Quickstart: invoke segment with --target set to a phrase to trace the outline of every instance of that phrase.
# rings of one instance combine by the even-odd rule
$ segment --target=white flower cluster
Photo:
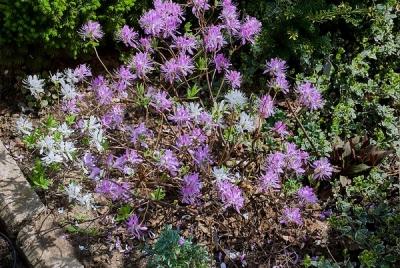
[[[78,94],[74,85],[80,81],[79,75],[76,70],[69,69],[65,69],[64,72],[57,72],[50,76],[50,81],[55,85],[61,85],[61,93],[64,99],[69,100],[76,98]],[[44,90],[45,80],[40,78],[36,75],[29,75],[23,82],[25,88],[29,89],[31,93],[36,99],[40,99],[43,94],[44,94]],[[89,73],[91,70],[84,66]]]
[[[214,166],[212,170],[212,173],[216,180],[217,181],[221,181],[226,180],[230,181],[234,183],[240,180],[240,175],[239,173],[233,174],[230,173],[229,169],[228,169],[224,167],[218,167]]]
[[[22,116],[16,121],[16,130],[20,133],[24,135],[30,135],[33,130],[33,126],[32,124],[26,117]]]
[[[255,118],[251,116],[244,112],[242,112],[239,117],[239,121],[237,125],[236,124],[236,129],[239,133],[243,133],[245,131],[251,132],[255,131],[256,127],[255,122]]]
[[[88,193],[85,194],[81,193],[82,187],[79,185],[72,182],[71,182],[65,190],[67,195],[68,195],[69,201],[70,202],[74,200],[78,202],[80,205],[84,206],[88,209],[92,208],[93,207],[92,203],[93,199],[92,194]]]
[[[93,146],[95,146],[98,151],[101,152],[105,149],[103,147],[105,140],[104,132],[99,121],[96,117],[92,116],[90,116],[89,120],[84,120],[83,122],[83,126],[82,130],[88,132],[90,136],[91,140],[90,141]]]
[[[74,153],[77,151],[74,145],[71,141],[64,141],[63,138],[67,138],[71,135],[73,131],[64,123],[56,129],[52,129],[53,133],[50,134],[38,141],[37,145],[39,149],[39,153],[43,155],[42,160],[44,164],[49,165],[55,163],[61,163],[71,161],[73,160]],[[55,132],[61,133],[62,138],[55,140],[53,136]]]
[[[217,181],[230,180],[231,180],[230,176],[229,171],[228,171],[224,168],[223,167],[219,168],[214,166],[212,172],[214,177],[215,177]]]
[[[196,119],[198,117],[199,117],[204,110],[200,105],[199,103],[195,102],[191,102],[187,104],[187,106],[189,110],[192,117]]]
[[[74,71],[75,70],[69,69],[65,69],[63,73],[58,72],[55,74],[50,76],[50,80],[56,85],[60,84],[61,88],[61,95],[62,93],[64,99],[69,100],[74,99],[78,94],[75,87],[75,84],[79,82],[79,80]]]
[[[39,99],[44,92],[44,84],[45,80],[44,79],[40,79],[37,75],[30,75],[25,79],[24,78],[23,83],[25,87],[25,88],[29,89],[32,95],[37,99]]]
[[[67,83],[68,84],[75,84],[79,82],[79,80],[76,75],[73,69],[68,68],[66,69],[65,69],[63,73],[59,72],[57,72],[53,75],[50,76],[50,80],[55,84]]]
[[[227,93],[226,93],[224,97],[230,107],[234,108],[238,107],[242,108],[246,104],[248,100],[244,93],[239,90],[234,90],[231,90]]]
[[[256,119],[252,116],[243,111],[243,109],[248,102],[248,98],[246,97],[244,93],[239,90],[231,90],[223,97],[227,103],[227,107],[234,110],[236,112],[242,111],[239,116],[239,121],[237,122],[236,129],[238,133],[244,133],[245,131],[252,132],[256,130]],[[218,107],[220,117],[226,112],[224,101],[221,101]]]

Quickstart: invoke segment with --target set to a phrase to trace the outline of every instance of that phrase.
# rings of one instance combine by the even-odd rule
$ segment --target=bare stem
[[[112,76],[111,72],[108,70],[106,66],[101,59],[95,46],[93,46],[95,53],[98,59],[104,68],[110,76]]]
[[[290,111],[294,117],[296,121],[299,125],[307,139],[311,145],[314,151],[318,154],[318,151],[316,147],[312,141],[304,127],[295,113],[289,101],[287,99],[285,100],[287,104]]]

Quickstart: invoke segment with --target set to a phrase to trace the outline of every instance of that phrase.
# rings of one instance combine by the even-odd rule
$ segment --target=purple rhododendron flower
[[[224,55],[220,53],[219,53],[215,55],[214,59],[214,63],[216,67],[217,72],[220,73],[224,70],[227,70],[231,65],[230,61]]]
[[[136,74],[136,76],[142,79],[146,78],[148,73],[149,73],[154,69],[152,60],[147,52],[137,52],[133,57],[131,62],[132,66],[135,70]]]
[[[323,107],[323,101],[321,93],[310,83],[306,82],[298,86],[299,100],[300,103],[305,106],[311,110],[316,110],[322,107]]]
[[[288,81],[285,76],[278,76],[274,78],[269,83],[271,87],[280,89],[284,94],[287,94],[289,92],[289,88],[290,86]]]
[[[303,218],[302,220],[301,210],[298,208],[285,208],[280,222],[286,224],[295,223],[293,224],[302,225],[303,223]]]
[[[163,74],[165,78],[165,80],[171,83],[174,81],[181,81],[181,77],[184,77],[193,72],[194,66],[191,58],[188,56],[184,54],[180,54],[177,58],[173,58],[165,62],[161,67],[161,71]]]
[[[301,203],[306,204],[314,204],[318,202],[318,199],[314,192],[313,188],[312,188],[308,186],[304,186],[306,187],[302,187],[297,191],[297,195]]]
[[[247,42],[251,42],[249,43],[254,44],[255,37],[261,32],[261,22],[256,19],[256,18],[247,16],[245,20],[243,24],[242,24],[238,33],[239,38],[240,37],[242,45],[243,44]]]
[[[277,121],[274,125],[275,126],[271,129],[275,132],[282,137],[283,137],[289,134],[288,129],[287,131],[287,127],[285,123],[281,121]]]
[[[84,154],[83,158],[83,162],[85,166],[89,171],[90,172],[89,177],[90,178],[94,180],[98,179],[101,172],[101,170],[100,168],[96,166],[95,162],[96,160],[94,156],[90,153],[88,152]]]
[[[183,246],[185,243],[185,239],[182,237],[180,237],[178,241],[178,245]]]
[[[134,215],[131,215],[126,224],[128,232],[129,232],[135,237],[138,239],[141,239],[144,235],[144,233],[149,229],[139,222],[139,219],[137,215],[136,214],[132,214]]]
[[[127,162],[134,165],[137,164],[142,163],[143,161],[140,155],[139,155],[135,149],[126,149],[125,154]]]
[[[124,43],[126,46],[135,47],[137,44],[138,33],[135,31],[130,27],[128,25],[124,25],[117,33],[116,35],[116,39]]]
[[[131,85],[131,80],[132,82],[135,78],[135,75],[131,72],[130,68],[126,66],[120,66],[118,70],[115,73],[115,75],[120,85],[121,83],[122,87],[120,88],[125,90],[128,85]],[[118,90],[120,89],[118,88],[117,88]]]
[[[106,86],[108,83],[106,79],[101,75],[100,75],[96,77],[91,81],[91,83],[90,87],[94,90],[95,90],[102,86]]]
[[[168,118],[170,120],[176,123],[177,124],[182,125],[190,121],[191,120],[191,116],[190,112],[187,107],[180,105],[175,108],[174,115],[170,115]]]
[[[225,74],[225,79],[232,88],[235,89],[239,88],[241,84],[242,78],[242,76],[240,72],[231,70],[227,70]]]
[[[222,21],[224,25],[224,28],[226,28],[230,34],[234,34],[239,32],[240,26],[239,15],[237,11],[237,7],[233,4],[231,0],[223,0],[221,4],[222,5],[222,9],[221,13],[219,17]]]
[[[187,134],[183,134],[179,136],[178,136],[176,141],[176,145],[178,148],[185,147],[190,147],[192,144],[193,140],[191,136]]]
[[[284,154],[281,152],[276,152],[269,154],[266,160],[265,167],[265,169],[273,172],[277,174],[282,173],[283,173],[286,164],[285,161],[285,154]]]
[[[99,193],[103,194],[109,198],[111,198],[113,201],[120,200],[126,201],[130,199],[130,188],[128,184],[124,182],[120,184],[110,180],[104,179],[99,182],[96,187],[96,192]]]
[[[172,36],[174,36],[176,32],[182,21],[183,15],[183,11],[180,5],[176,3],[170,1],[154,0],[154,8],[146,12],[141,16],[139,21],[140,25],[147,35],[161,36],[165,38]]]
[[[173,81],[177,80],[179,74],[178,73],[178,66],[175,58],[173,58],[168,60],[161,66],[160,70],[163,75],[165,80],[170,83],[171,83],[172,85]]]
[[[187,53],[191,55],[193,54],[197,46],[197,41],[195,37],[190,35],[186,35],[186,34],[183,36],[179,36],[175,38],[172,46],[170,47],[174,47],[178,49],[180,53]]]
[[[297,148],[297,146],[293,143],[286,143],[286,151],[285,156],[286,168],[290,170],[292,170],[297,174],[303,174],[305,171],[303,167],[307,160],[309,156],[308,153]]]
[[[198,124],[200,124],[210,127],[213,122],[213,120],[211,114],[205,111],[204,111],[202,112],[201,112],[199,116],[196,119]]]
[[[83,158],[83,162],[86,167],[91,167],[95,166],[95,163],[94,162],[96,161],[95,158],[91,153],[88,152],[84,154]]]
[[[213,25],[206,30],[206,32],[204,38],[205,47],[208,52],[216,52],[220,50],[226,43],[226,42],[221,31],[221,26]]]
[[[195,204],[201,195],[201,192],[202,184],[199,178],[199,174],[197,173],[193,173],[191,174],[185,175],[183,179],[181,191],[182,197],[182,202],[187,204],[191,204],[191,205]]]
[[[168,149],[161,155],[159,165],[163,168],[169,171],[169,173],[173,176],[175,176],[178,171],[180,166],[180,162],[179,161],[175,155],[171,150]]]
[[[124,107],[121,105],[114,105],[109,112],[104,115],[101,120],[103,126],[107,128],[118,128],[122,126],[122,124],[124,116]]]
[[[67,113],[72,114],[78,114],[80,110],[77,106],[77,101],[76,99],[72,99],[70,100],[63,100],[62,105],[62,110]]]
[[[266,61],[266,68],[264,72],[265,73],[269,73],[274,76],[278,77],[281,76],[285,76],[286,68],[287,70],[286,61],[283,60],[278,58],[273,58],[268,61]]]
[[[87,77],[93,76],[92,75],[90,68],[85,64],[82,64],[75,68],[73,73],[76,78],[80,81],[82,81]]]
[[[178,64],[179,74],[182,76],[186,76],[193,73],[193,71],[194,67],[192,58],[186,54],[180,53],[177,58],[176,60],[177,66]]]
[[[79,31],[80,36],[81,35],[84,40],[88,39],[96,41],[100,40],[103,36],[104,34],[99,23],[95,21],[88,21],[83,25]]]
[[[203,145],[191,151],[191,154],[193,158],[196,165],[199,166],[203,166],[212,163],[209,147],[208,145]]]
[[[131,85],[131,81],[135,79],[135,75],[131,72],[129,67],[123,66],[121,66],[115,73],[115,74],[117,81],[114,82],[113,86],[118,93],[120,98],[127,98],[128,94],[126,91],[127,87]]]
[[[155,92],[152,90],[150,88],[147,94],[148,95],[152,98],[151,99],[150,105],[154,107],[158,112],[163,112],[169,110],[172,106],[172,101],[170,101],[168,97],[168,93],[165,91],[159,91]]]
[[[138,155],[137,151],[133,149],[126,149],[124,154],[116,158],[114,162],[112,163],[112,167],[117,169],[123,173],[128,173],[129,175],[130,169],[127,165],[128,164],[135,165],[143,162],[142,158]]]
[[[140,25],[144,30],[146,34],[151,35],[157,36],[158,35],[163,31],[163,28],[165,28],[165,24],[164,20],[156,10],[152,9],[143,14],[139,21]]]
[[[192,13],[198,18],[199,18],[201,14],[208,10],[209,10],[210,6],[208,3],[208,0],[193,0],[191,1],[193,6],[192,9]]]
[[[240,209],[244,206],[244,199],[242,191],[238,186],[232,183],[227,180],[220,180],[222,181],[217,181],[216,185],[218,190],[219,196],[221,200],[224,205],[224,209],[225,209],[231,206],[239,213],[240,213]]]
[[[201,144],[207,141],[207,137],[204,133],[202,129],[198,128],[195,128],[191,131],[190,135],[192,139],[200,144]]]
[[[319,180],[326,180],[330,179],[334,170],[332,166],[327,158],[322,158],[313,162],[312,167],[314,168],[313,177],[314,179]]]
[[[274,103],[271,96],[269,95],[265,95],[261,97],[261,98],[259,106],[259,113],[262,118],[267,118],[271,116],[275,113],[274,107]]]
[[[96,96],[99,103],[99,104],[103,105],[107,105],[111,103],[113,96],[113,92],[108,85],[102,85],[96,89]]]
[[[109,169],[113,168],[113,165],[115,156],[111,154],[109,154],[106,159],[105,163],[106,165]]]
[[[92,167],[90,172],[89,177],[90,178],[94,180],[98,180],[100,178],[102,170],[99,167],[95,166],[96,167]]]
[[[125,154],[123,154],[115,159],[112,164],[112,168],[115,168],[119,170],[120,172],[125,173],[126,168],[125,164],[127,163],[127,159]]]
[[[129,128],[131,134],[130,138],[131,142],[135,144],[135,143],[140,142],[141,144],[141,146],[147,147],[147,144],[144,142],[146,138],[152,138],[153,136],[153,132],[145,126],[145,123],[141,122],[143,123],[141,123],[135,127],[133,127]]]
[[[268,170],[260,177],[259,181],[260,189],[265,192],[273,190],[279,190],[281,187],[281,181],[278,174],[272,170]]]
[[[139,45],[141,49],[145,52],[153,52],[152,43],[152,38],[149,36],[145,37],[143,37],[139,39]]]

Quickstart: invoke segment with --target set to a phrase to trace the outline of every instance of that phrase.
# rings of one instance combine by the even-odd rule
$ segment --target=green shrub
[[[392,146],[393,142],[400,139],[398,127],[399,123],[400,89],[400,26],[397,1],[348,0],[344,1],[320,0],[316,1],[292,0],[275,0],[273,1],[240,1],[241,7],[248,13],[262,20],[264,28],[261,35],[251,53],[242,53],[240,63],[246,77],[251,77],[257,68],[265,64],[261,59],[279,56],[289,61],[291,66],[295,66],[291,73],[306,73],[291,80],[293,82],[306,79],[316,84],[320,90],[325,92],[328,103],[333,109],[324,111],[317,122],[306,119],[311,133],[319,129],[324,133],[315,138],[322,152],[327,152],[323,139],[333,139],[337,136],[346,139],[356,135],[367,135],[382,146],[388,148]],[[262,78],[257,81],[247,81],[249,88],[259,88],[267,82]]]
[[[169,226],[162,231],[158,240],[150,251],[150,258],[148,263],[148,267],[155,267],[159,268],[166,267],[173,267],[178,268],[189,267],[204,268],[209,267],[209,259],[207,251],[202,247],[182,238],[177,230],[174,230]]]
[[[21,65],[31,69],[39,69],[47,57],[54,58],[74,58],[86,50],[78,35],[78,31],[82,24],[90,19],[97,20],[101,22],[106,33],[111,36],[117,27],[123,25],[131,15],[141,15],[141,8],[149,4],[149,1],[139,1],[139,6],[134,6],[137,0],[115,0],[111,1],[97,0],[56,0],[52,1],[48,0],[34,0],[30,1],[18,0],[7,0],[0,3],[0,45],[2,49],[0,53],[0,65],[5,66],[10,66]]]
[[[341,235],[337,239],[340,243],[344,254],[343,259],[349,259],[355,255],[358,259],[359,263],[366,267],[394,267],[400,263],[400,230],[398,227],[400,224],[400,208],[397,201],[391,196],[394,192],[398,192],[398,186],[395,182],[398,178],[391,177],[374,168],[369,175],[364,175],[353,178],[351,184],[345,187],[341,187],[338,182],[335,188],[335,194],[337,198],[336,204],[337,214],[329,219],[333,229]]]

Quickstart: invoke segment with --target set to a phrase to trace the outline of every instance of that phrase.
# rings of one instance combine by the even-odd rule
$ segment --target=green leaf
[[[118,209],[116,220],[117,221],[119,222],[124,221],[128,219],[132,212],[132,207],[129,205],[124,205]]]
[[[196,64],[197,65],[197,69],[201,70],[202,71],[206,71],[208,69],[207,66],[207,59],[203,57],[199,57],[199,58]]]
[[[65,120],[67,124],[67,125],[71,126],[75,121],[76,120],[76,116],[74,115],[70,115],[66,116]]]
[[[30,179],[33,185],[41,189],[47,190],[51,184],[52,183],[50,179],[49,180],[46,174],[46,169],[44,165],[42,163],[40,159],[36,159],[32,173],[30,177]]]
[[[184,28],[184,32],[187,33],[192,33],[191,26],[192,28],[192,26],[191,22],[187,22],[186,24],[185,22]]]
[[[153,191],[150,195],[150,198],[155,201],[160,201],[164,199],[166,195],[164,189],[160,187],[157,188],[157,189]]]
[[[196,99],[197,97],[197,95],[200,91],[200,89],[196,84],[194,85],[190,88],[187,89],[187,98],[190,99]]]
[[[58,126],[58,121],[51,115],[49,115],[45,121],[44,124],[47,129],[49,129],[54,128]]]

